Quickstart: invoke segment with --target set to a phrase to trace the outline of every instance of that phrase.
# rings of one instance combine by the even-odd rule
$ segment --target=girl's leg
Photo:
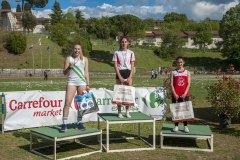
[[[175,125],[174,129],[173,127],[173,132],[178,132],[179,129],[178,126],[179,123],[177,122],[174,123]],[[172,103],[176,103],[176,100],[174,96],[172,94]]]
[[[83,130],[86,128],[83,126],[82,117],[83,119],[83,112],[80,113],[78,110],[77,126],[78,129]],[[77,93],[78,95],[82,95],[85,90],[86,90],[86,86],[84,85],[82,86],[78,86],[77,89]]]
[[[121,109],[122,106],[121,105],[117,105],[118,109],[118,116],[119,118],[123,118],[123,116],[121,112],[122,107]],[[119,79],[116,79],[116,84],[122,84]]]
[[[122,106],[121,105],[117,105],[118,109],[118,116],[119,118],[123,118],[123,116],[121,112]]]
[[[129,112],[130,108],[130,106],[126,106],[126,116],[129,118],[131,118],[131,116]],[[130,79],[128,85],[131,86],[132,86],[132,79]]]
[[[184,126],[184,132],[189,133],[189,129],[187,125],[188,125],[188,122],[186,121],[183,122]],[[189,101],[189,96],[186,96],[188,97],[184,97],[186,98],[183,100],[188,101]]]
[[[68,119],[69,109],[69,108],[71,105],[72,100],[76,92],[76,86],[67,85],[66,88],[65,100],[65,104],[63,110],[63,124],[61,128],[61,131],[64,132],[67,130]]]

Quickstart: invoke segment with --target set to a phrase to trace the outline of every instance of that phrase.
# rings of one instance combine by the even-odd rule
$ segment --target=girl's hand
[[[86,85],[86,90],[88,93],[90,89],[89,85]]]
[[[73,68],[71,63],[69,63],[69,67],[67,68],[72,69]]]
[[[124,84],[126,82],[124,78],[120,77],[119,79],[122,84]]]
[[[187,94],[184,94],[181,96],[183,100],[185,99],[186,95]]]
[[[178,101],[179,97],[177,94],[174,94],[174,96],[176,100],[177,101]]]

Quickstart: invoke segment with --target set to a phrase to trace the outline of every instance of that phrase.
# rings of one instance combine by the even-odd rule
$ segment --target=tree
[[[11,7],[8,1],[2,1],[1,6],[2,9],[7,9],[11,10]]]
[[[50,34],[48,35],[50,35],[50,39],[57,43],[59,46],[63,46],[67,43],[67,39],[68,33],[66,33],[66,29],[64,25],[61,23],[57,23],[55,24],[50,26],[49,29]]]
[[[31,12],[31,4],[29,3],[25,3],[24,6],[24,12]]]
[[[233,59],[235,59],[240,60],[240,17],[240,4],[239,4],[234,7],[230,8],[231,9],[227,11],[220,22],[220,31],[219,29],[220,36],[223,39],[221,51],[223,52],[223,56]]]
[[[214,31],[218,31],[219,30],[219,26],[220,22],[219,20],[214,20],[209,18],[206,18],[206,20],[205,18],[203,22],[209,23],[208,24],[212,27],[210,28]]]
[[[21,8],[19,4],[18,4],[16,8],[16,12],[21,12]]]
[[[164,17],[164,21],[168,23],[173,22],[177,22],[175,21],[180,22],[184,22],[188,21],[188,19],[186,15],[184,14],[177,13],[175,12],[170,12],[172,13],[167,13]]]
[[[161,58],[166,59],[172,58],[176,58],[178,54],[179,56],[181,51],[181,50],[183,43],[184,45],[185,40],[179,36],[178,31],[166,30],[162,37],[163,43],[162,41],[161,47],[155,49],[154,52],[157,55]]]
[[[117,15],[110,18],[110,19],[112,23],[116,27],[117,31],[122,32],[124,36],[126,36],[131,32],[136,32],[140,30],[143,30],[144,29],[144,25],[141,19],[133,15],[129,14],[124,14],[126,15]]]
[[[98,19],[93,17],[90,17],[90,18],[86,20],[86,28],[88,33],[90,34],[94,34],[96,29],[95,26],[95,24]]]
[[[34,31],[33,30],[36,25],[36,17],[30,12],[24,12],[22,19],[22,24],[23,28],[29,32],[30,32],[30,30]]]
[[[50,14],[51,21],[51,25],[53,25],[60,22],[63,16],[63,15],[60,5],[57,1],[55,1],[52,11],[54,12]]]
[[[198,45],[200,49],[204,48],[208,45],[212,43],[212,33],[211,26],[206,22],[201,22],[193,39],[194,43],[194,45]]]
[[[29,3],[30,3],[33,8],[43,8],[48,4],[48,0],[24,0],[27,1]]]
[[[77,24],[76,25],[76,20],[75,16],[71,13],[68,13],[64,14],[62,19],[61,19],[60,23],[64,25],[65,31],[67,34],[71,34],[69,33],[73,32],[79,31],[79,28]]]
[[[75,12],[76,13],[75,16],[77,20],[76,21],[76,22],[79,26],[79,28],[84,28],[85,26],[85,19],[82,13],[78,8]]]
[[[110,31],[109,22],[108,18],[104,17],[102,18],[97,20],[95,26],[96,28],[95,33],[98,39],[99,38],[103,40],[104,39],[108,39],[110,36]]]
[[[154,28],[156,25],[156,20],[152,18],[147,18],[143,20],[144,26],[145,24],[145,28],[150,29],[150,30]]]
[[[82,48],[84,56],[89,56],[89,52],[92,51],[92,45],[89,37],[85,35],[73,34],[67,42],[62,49],[62,53],[64,56],[68,56],[72,51],[73,53],[73,46],[76,44],[81,44],[82,46]]]

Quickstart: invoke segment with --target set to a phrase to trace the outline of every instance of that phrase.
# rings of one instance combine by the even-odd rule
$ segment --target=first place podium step
[[[189,131],[190,131],[189,133],[185,133],[184,131],[184,127],[183,125],[179,125],[179,131],[177,132],[173,132],[174,124],[163,124],[160,134],[160,144],[162,149],[170,149],[187,150],[202,151],[213,152],[213,134],[209,126],[207,125],[188,125]],[[182,147],[184,146],[179,147],[175,146],[171,146],[164,144],[164,140],[167,138],[175,138],[188,139],[203,140],[207,140],[208,146],[210,148],[205,148],[187,147]]]
[[[155,119],[141,112],[130,112],[131,118],[123,117],[125,118],[119,118],[117,113],[98,113],[98,129],[100,129],[100,120],[106,124],[106,145],[102,144],[106,152],[117,152],[132,151],[147,150],[151,150],[155,149]],[[141,140],[146,144],[150,147],[135,148],[121,149],[110,149],[110,141],[119,140],[122,138],[110,138],[110,125],[115,124],[129,124],[132,123],[136,123],[137,125],[137,136],[135,137],[127,137],[123,139],[136,139],[136,138]],[[141,129],[140,124],[142,124],[143,123],[152,123],[152,132],[153,140],[152,144],[147,141],[142,137],[141,136]]]

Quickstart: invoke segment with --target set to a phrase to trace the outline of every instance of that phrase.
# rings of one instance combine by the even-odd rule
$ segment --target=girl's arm
[[[86,61],[84,71],[85,75],[84,73],[86,81],[87,89],[89,89],[89,74],[88,65],[88,61],[87,57],[83,57],[85,58],[85,63]]]
[[[131,67],[131,71],[129,76],[127,80],[128,84],[131,80],[134,72],[134,61],[132,61]]]
[[[65,75],[69,74],[70,70],[71,70],[70,57],[67,57],[65,60],[64,64],[63,73]]]
[[[188,84],[184,93],[182,96],[183,100],[185,98],[187,93],[189,92],[191,80],[191,75],[189,71],[188,72]]]
[[[176,94],[175,89],[173,85],[173,72],[171,72],[171,87],[172,93],[175,99],[178,100],[179,96],[179,95]]]
[[[121,83],[124,83],[124,80],[120,73],[118,67],[117,68],[117,64],[118,66],[117,61],[115,61],[114,64],[115,71],[117,75],[118,76]]]

